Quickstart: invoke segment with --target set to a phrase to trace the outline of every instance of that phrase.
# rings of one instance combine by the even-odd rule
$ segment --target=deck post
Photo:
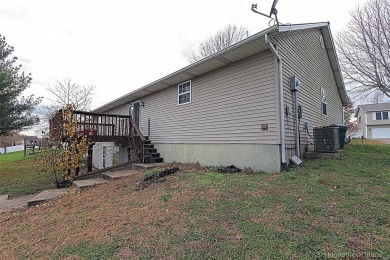
[[[88,146],[88,150],[87,165],[87,172],[92,172],[93,166],[92,157],[93,159],[93,144],[92,144]]]

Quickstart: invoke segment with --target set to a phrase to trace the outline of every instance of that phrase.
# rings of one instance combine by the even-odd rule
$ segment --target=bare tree
[[[7,153],[7,147],[15,145],[19,142],[24,139],[25,136],[17,134],[11,134],[13,135],[1,136],[0,137],[0,147],[3,147],[4,149],[4,153]]]
[[[378,104],[384,102],[384,96],[385,96],[382,92],[378,91],[374,92],[368,99],[368,102],[372,104]]]
[[[217,31],[217,33],[211,36],[204,41],[200,43],[197,51],[191,51],[188,57],[188,61],[191,63],[195,62],[209,56],[230,46],[244,39],[249,36],[249,31],[245,28],[240,26],[234,25],[229,25],[221,30]]]
[[[92,85],[82,86],[72,82],[70,79],[65,79],[62,81],[57,81],[55,85],[47,87],[47,89],[55,98],[51,100],[55,103],[51,108],[56,108],[63,107],[69,104],[73,105],[74,109],[79,110],[84,110],[89,109],[92,101],[93,93],[94,95],[95,86]]]
[[[348,24],[347,29],[338,34],[338,38],[337,49],[340,55],[341,68],[346,79],[346,83],[350,84],[350,93],[353,97],[362,99],[373,96],[378,100],[386,96],[390,97],[390,0],[370,0],[362,7],[357,7],[351,14],[351,19]]]

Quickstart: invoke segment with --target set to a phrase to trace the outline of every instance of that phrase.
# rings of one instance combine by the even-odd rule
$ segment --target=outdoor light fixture
[[[145,105],[143,101],[141,101],[140,104],[141,107],[144,107]]]

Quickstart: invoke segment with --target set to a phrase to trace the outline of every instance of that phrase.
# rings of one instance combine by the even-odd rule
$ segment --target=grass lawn
[[[35,160],[35,156],[31,155],[24,157],[24,151],[19,151],[21,152],[17,152],[2,154],[0,154],[0,195],[4,194],[8,194],[13,197],[25,195],[35,193],[39,191],[53,187],[50,179],[48,175],[44,175],[39,173],[39,169],[37,164]]]
[[[0,258],[9,259],[20,258],[87,259],[140,259],[163,258],[199,259],[365,259],[372,256],[382,259],[390,259],[390,145],[363,145],[352,143],[346,147],[343,157],[331,160],[318,160],[305,163],[302,167],[280,174],[223,174],[187,168],[169,177],[165,181],[136,192],[135,185],[144,175],[137,174],[125,179],[114,181],[79,193],[73,192],[56,201],[15,213],[0,214]]]

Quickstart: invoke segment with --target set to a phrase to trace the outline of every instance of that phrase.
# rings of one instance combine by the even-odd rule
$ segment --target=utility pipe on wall
[[[297,99],[298,91],[298,90],[300,86],[300,81],[298,77],[296,76],[292,76],[290,80],[290,88],[292,92],[294,111],[295,136],[296,156],[300,158],[300,144],[299,115],[299,108]]]
[[[294,119],[295,133],[295,137],[296,155],[298,157],[300,157],[300,148],[299,129],[299,121],[298,108],[297,95],[297,91],[295,90],[296,91],[292,91],[293,98],[294,114]]]
[[[282,59],[278,52],[275,48],[274,44],[270,41],[268,34],[265,34],[265,42],[269,45],[271,50],[277,58],[278,66],[278,73],[279,93],[279,97],[280,113],[279,117],[280,121],[280,130],[281,152],[281,160],[282,166],[285,170],[287,168],[286,153],[285,129],[284,122],[284,107],[283,82]]]

